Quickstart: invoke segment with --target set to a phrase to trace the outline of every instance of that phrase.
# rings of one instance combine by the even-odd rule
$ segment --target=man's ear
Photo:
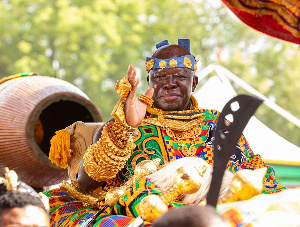
[[[193,77],[192,91],[193,92],[194,92],[198,84],[198,78],[195,74]]]

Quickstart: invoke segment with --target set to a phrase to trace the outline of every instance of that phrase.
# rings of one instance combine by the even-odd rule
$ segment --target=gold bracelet
[[[107,134],[109,138],[113,141],[114,144],[120,148],[125,148],[126,145],[129,138],[128,134],[127,133],[127,127],[117,122],[116,121],[113,125],[112,123],[109,129]]]
[[[153,99],[144,94],[141,94],[139,98],[140,101],[146,104],[148,105],[146,106],[152,106],[153,102],[154,102]]]
[[[116,122],[110,122],[104,125],[101,137],[97,142],[97,143],[90,146],[83,157],[83,162],[85,170],[89,177],[99,182],[106,181],[114,178],[119,171],[123,168],[130,157],[132,152],[135,147],[134,140],[129,135],[122,133],[120,137],[119,139],[127,142],[121,147],[117,146],[115,142],[113,142],[109,135],[110,135],[110,131],[114,130],[119,127],[120,128],[119,132],[126,128],[125,127]]]
[[[125,77],[121,79],[120,84],[118,80],[115,87],[115,90],[117,90],[118,95],[125,100],[128,96],[129,92],[132,90],[132,86],[131,85],[126,77]]]

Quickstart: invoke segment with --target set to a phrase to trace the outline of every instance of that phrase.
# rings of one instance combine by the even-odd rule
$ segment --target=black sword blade
[[[260,99],[252,96],[246,95],[238,95],[227,102],[220,114],[214,134],[215,140],[213,141],[214,151],[214,163],[211,183],[210,188],[207,195],[207,204],[211,205],[216,207],[219,195],[220,188],[225,170],[230,157],[234,154],[237,143],[243,131],[249,120],[263,101]],[[226,119],[230,114],[233,118],[232,122],[229,125]],[[236,110],[234,106],[235,105],[239,107]]]

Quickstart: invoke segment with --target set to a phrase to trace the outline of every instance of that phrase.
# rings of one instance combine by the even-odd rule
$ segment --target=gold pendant
[[[197,151],[197,147],[196,149],[195,145],[191,145],[189,149],[189,152],[190,156],[195,156],[195,155]]]
[[[189,156],[189,148],[188,150],[187,146],[183,145],[181,150],[182,150],[183,155],[187,157]]]
[[[197,151],[197,148],[193,145],[189,146],[191,147],[189,148],[185,145],[183,145],[181,149],[184,156],[187,157],[194,157]]]
[[[167,135],[172,138],[176,137],[175,136],[174,132],[169,128],[167,128],[166,131]]]
[[[198,126],[195,130],[195,135],[201,135],[202,129],[199,127]]]

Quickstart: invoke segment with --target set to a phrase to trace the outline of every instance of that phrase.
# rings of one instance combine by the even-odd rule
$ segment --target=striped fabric
[[[225,5],[240,19],[246,24],[251,27],[259,31],[271,36],[284,40],[295,43],[300,44],[300,1],[298,0],[233,0],[222,0]]]

